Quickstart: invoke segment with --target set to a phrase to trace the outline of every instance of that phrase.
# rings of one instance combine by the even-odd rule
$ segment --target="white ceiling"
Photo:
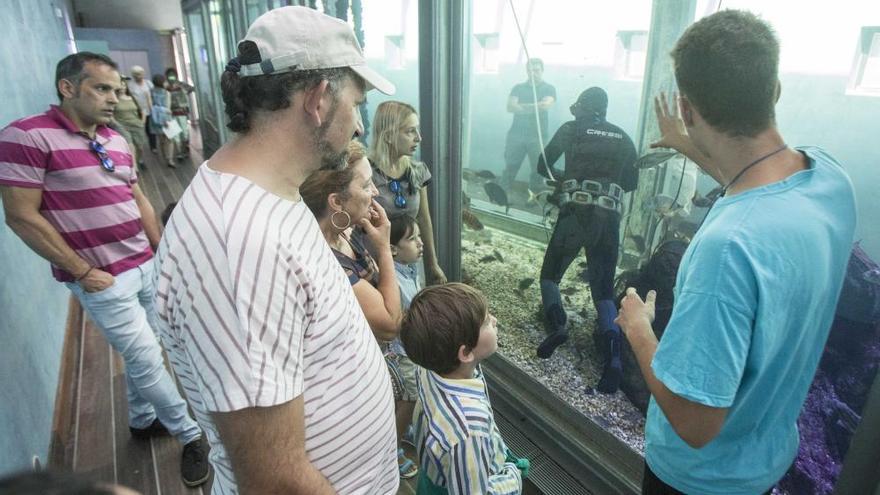
[[[183,27],[181,0],[68,0],[68,5],[73,13],[73,24],[78,27],[97,28],[119,28],[161,30],[170,30],[176,28]],[[82,18],[83,24],[78,24]]]

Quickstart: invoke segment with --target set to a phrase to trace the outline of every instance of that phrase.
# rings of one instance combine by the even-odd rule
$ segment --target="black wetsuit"
[[[559,216],[545,254],[540,275],[544,315],[552,333],[562,332],[567,336],[566,317],[559,290],[559,284],[566,270],[583,248],[586,255],[588,276],[592,297],[599,316],[599,331],[615,340],[618,349],[603,353],[607,356],[619,352],[620,329],[612,323],[617,314],[613,291],[613,283],[618,256],[620,213],[594,205],[585,205],[569,202],[561,205]],[[554,171],[553,176],[560,184],[566,180],[591,180],[601,183],[606,191],[610,183],[618,184],[624,191],[632,191],[637,184],[638,171],[634,166],[637,156],[633,142],[623,130],[598,116],[592,115],[564,123],[544,150],[550,167],[564,152],[565,156],[565,170],[561,174]],[[540,357],[548,357],[563,339],[548,339],[538,351]],[[539,173],[549,177],[545,162],[539,159]]]
[[[567,268],[582,248],[586,250],[590,285],[594,301],[613,298],[613,280],[618,251],[620,213],[596,206],[585,206],[570,202],[561,207],[557,222],[542,265],[541,279],[559,283]],[[627,134],[620,128],[597,117],[588,119],[569,121],[562,125],[545,149],[545,155],[548,163],[553,164],[564,152],[565,156],[565,171],[561,174],[553,173],[558,182],[573,179],[578,181],[591,180],[602,183],[606,188],[609,183],[615,183],[628,192],[634,189],[637,181],[637,171],[633,166],[637,157],[633,143]],[[539,159],[539,173],[548,176],[544,162]]]

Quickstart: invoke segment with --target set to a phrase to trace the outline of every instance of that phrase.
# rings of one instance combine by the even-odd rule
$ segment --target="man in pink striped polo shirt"
[[[153,279],[153,252],[161,235],[153,209],[138,185],[131,154],[124,138],[106,126],[112,118],[118,94],[124,88],[115,63],[104,55],[82,52],[64,57],[56,67],[56,87],[61,103],[42,114],[15,121],[0,131],[0,187],[7,224],[31,249],[51,263],[54,277],[68,286],[113,347],[125,360],[131,434],[142,439],[157,434],[173,433],[184,446],[181,469],[184,482],[192,487],[204,483],[210,475],[200,428],[188,414],[185,403],[164,366],[163,355],[153,330],[156,315],[152,305]]]

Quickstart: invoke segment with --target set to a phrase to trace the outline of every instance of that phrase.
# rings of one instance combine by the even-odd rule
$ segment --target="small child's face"
[[[423,246],[418,225],[414,224],[412,229],[407,236],[403,237],[396,245],[396,254],[393,258],[400,263],[405,264],[411,264],[421,259],[423,252]]]
[[[487,316],[480,328],[480,332],[477,344],[473,351],[476,359],[480,361],[492,355],[497,349],[497,319],[491,313],[487,313]]]

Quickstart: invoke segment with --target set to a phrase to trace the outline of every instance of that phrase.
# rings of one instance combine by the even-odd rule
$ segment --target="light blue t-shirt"
[[[652,397],[646,425],[646,462],[662,481],[685,493],[736,495],[764,493],[784,475],[796,456],[799,441],[796,421],[818,365],[832,322],[854,236],[856,217],[852,184],[840,165],[820,148],[797,148],[809,158],[809,168],[778,182],[718,200],[684,255],[677,277],[674,310],[651,365],[656,377],[678,396],[709,406],[730,408],[720,434],[700,450],[692,448],[677,435]]]
[[[400,291],[401,304],[404,311],[409,309],[410,303],[415,296],[421,289],[418,276],[417,264],[403,264],[396,261],[394,263]],[[391,348],[396,354],[405,356],[406,354],[399,337],[392,341]]]

